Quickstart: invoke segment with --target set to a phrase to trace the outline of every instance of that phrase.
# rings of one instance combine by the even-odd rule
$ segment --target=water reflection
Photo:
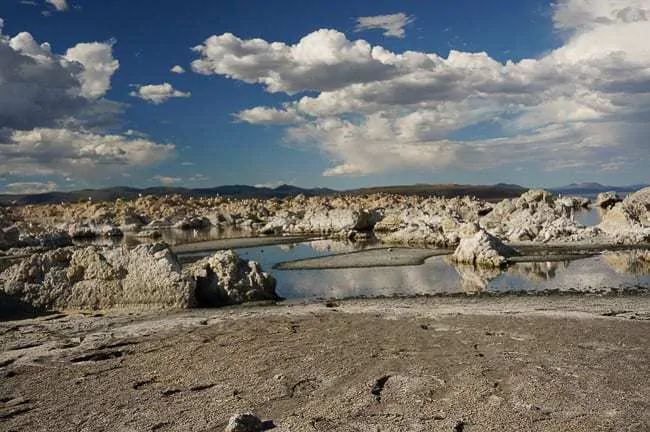
[[[150,231],[144,231],[140,233],[125,233],[124,237],[110,238],[104,238],[100,237],[96,238],[75,240],[74,243],[80,245],[89,244],[103,246],[114,246],[123,244],[131,247],[152,242],[163,241],[172,246],[186,243],[243,237],[251,237],[255,234],[251,231],[228,227],[212,227],[207,229],[195,230],[165,229],[157,230],[158,236],[152,236]]]
[[[603,253],[603,260],[615,271],[620,274],[624,274],[645,275],[650,274],[650,251],[644,250],[633,250],[635,251],[615,252],[607,252]]]
[[[460,283],[462,288],[465,293],[472,294],[477,293],[485,289],[490,283],[501,275],[502,271],[499,269],[484,268],[466,264],[452,264],[446,261],[448,264],[453,266],[460,278]]]
[[[594,206],[587,209],[581,209],[574,212],[574,220],[579,223],[587,227],[591,226],[595,226],[599,224],[602,220],[603,214],[607,211],[599,207]]]
[[[650,264],[639,259],[641,253],[629,252],[617,252],[573,261],[517,263],[504,270],[477,268],[472,266],[451,264],[445,257],[434,257],[418,266],[361,268],[321,270],[270,270],[278,262],[322,256],[337,252],[351,252],[361,247],[353,243],[335,242],[328,239],[300,244],[239,249],[238,253],[245,258],[259,261],[266,270],[272,272],[278,281],[278,295],[291,299],[366,297],[403,295],[426,295],[463,293],[528,291],[535,292],[577,291],[582,292],[597,292],[615,289],[632,289],[639,288],[650,289]]]

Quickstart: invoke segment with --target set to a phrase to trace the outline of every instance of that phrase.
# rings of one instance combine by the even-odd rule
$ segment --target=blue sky
[[[650,122],[650,49],[642,36],[650,34],[650,0],[562,0],[555,4],[533,0],[354,1],[222,1],[192,0],[182,3],[164,0],[1,0],[0,20],[0,192],[60,190],[113,185],[206,187],[222,184],[293,184],[339,188],[404,183],[516,183],[532,186],[554,186],[585,180],[617,185],[647,182]],[[177,64],[185,73],[169,71]]]

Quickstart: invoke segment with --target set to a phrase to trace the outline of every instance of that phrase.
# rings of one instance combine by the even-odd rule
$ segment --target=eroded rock
[[[247,301],[278,299],[275,291],[276,281],[273,276],[263,271],[258,262],[242,260],[232,249],[218,252],[192,264],[184,271],[196,281],[196,295],[200,304],[204,306],[216,306],[241,303]]]
[[[497,238],[482,229],[475,227],[475,234],[463,238],[451,258],[454,262],[482,267],[501,267],[507,265],[507,258],[518,255],[517,251],[510,247],[504,244]]]
[[[225,432],[259,432],[263,430],[263,424],[259,417],[254,414],[249,412],[233,415],[230,419],[225,429]]]
[[[182,273],[180,264],[167,245],[160,243],[149,245],[141,245],[131,250],[124,247],[112,248],[103,248],[92,246],[81,248],[68,247],[34,254],[0,273],[1,289],[7,294],[41,310],[61,309],[97,309],[125,307],[185,308],[195,305],[195,282]]]
[[[602,208],[609,208],[613,207],[617,203],[622,201],[622,200],[615,191],[612,191],[607,192],[599,193],[597,197],[595,205]]]

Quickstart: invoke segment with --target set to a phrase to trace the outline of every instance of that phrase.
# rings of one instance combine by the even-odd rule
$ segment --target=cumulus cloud
[[[409,16],[404,13],[395,13],[397,14],[358,17],[355,31],[357,32],[374,29],[379,29],[384,30],[384,36],[390,37],[405,38],[405,27],[414,21],[414,17]]]
[[[13,182],[15,183],[10,183],[4,186],[2,193],[9,194],[37,194],[49,192],[54,191],[58,187],[57,183],[53,182]]]
[[[110,80],[120,63],[112,57],[112,42],[102,43],[79,44],[72,48],[63,56],[53,53],[50,44],[46,42],[38,44],[30,33],[22,32],[13,37],[1,34],[2,27],[0,24],[0,75],[2,82],[0,89],[0,126],[18,129],[29,129],[35,127],[50,127],[63,118],[77,115],[94,106],[110,87]]]
[[[130,95],[154,104],[160,104],[165,102],[172,98],[189,98],[192,94],[189,92],[184,92],[174,89],[172,85],[168,83],[164,83],[159,85],[147,85],[139,86],[136,90],[131,92]]]
[[[436,171],[457,167],[479,170],[526,162],[539,171],[617,169],[648,162],[650,125],[650,52],[645,41],[650,31],[650,0],[562,0],[552,7],[554,27],[565,30],[565,44],[539,57],[501,63],[486,53],[451,51],[446,55],[418,51],[393,52],[362,40],[352,41],[336,30],[317,30],[292,45],[258,39],[243,40],[231,34],[211,37],[194,49],[200,57],[191,64],[195,73],[220,75],[244,82],[262,84],[268,92],[282,92],[294,96],[293,100],[278,107],[253,107],[235,114],[242,121],[263,124],[288,124],[287,141],[320,150],[333,163],[324,175],[360,175],[406,169]]]
[[[144,166],[160,162],[170,157],[176,148],[170,144],[158,144],[148,139],[116,134],[98,134],[82,130],[38,128],[28,131],[14,131],[0,141],[0,174],[21,175],[56,175],[89,178],[96,178],[138,166]]]
[[[68,9],[68,5],[66,0],[45,0],[45,2],[53,6],[56,10],[60,12],[64,11]]]
[[[88,98],[97,98],[103,96],[110,88],[111,77],[119,69],[119,62],[113,58],[112,49],[115,41],[113,40],[106,43],[81,43],[72,48],[68,49],[64,59],[81,64],[83,68],[78,77],[81,83],[81,95]]]
[[[264,107],[254,107],[254,108],[241,111],[234,116],[240,121],[255,124],[280,125],[301,123],[304,119],[295,110],[290,108],[286,110]]]
[[[230,33],[210,37],[202,44],[193,48],[201,57],[191,63],[193,71],[205,75],[221,75],[249,83],[259,83],[265,85],[268,92],[283,92],[291,94],[309,90],[321,91],[338,89],[354,83],[384,80],[395,74],[395,68],[381,60],[383,49],[374,50],[370,44],[362,40],[351,42],[343,34],[334,30],[321,29],[305,36],[296,45],[289,45],[279,42],[269,43],[261,39],[242,40]]]
[[[178,74],[182,74],[186,72],[184,68],[183,67],[179,65],[175,65],[169,70],[173,73]]]
[[[103,98],[110,88],[112,75],[119,69],[119,62],[113,58],[114,41],[104,42],[79,43],[62,55],[54,53],[48,42],[38,43],[30,33],[22,32],[12,37],[2,34],[2,21],[0,23],[0,175],[7,174],[14,176],[52,175],[79,178],[95,178],[127,171],[133,167],[154,164],[172,156],[175,150],[173,144],[159,144],[137,133],[107,133],[108,129],[118,130],[121,125],[119,119],[125,105]]]

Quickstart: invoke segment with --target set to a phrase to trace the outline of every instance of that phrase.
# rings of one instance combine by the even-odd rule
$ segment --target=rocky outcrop
[[[182,308],[195,305],[194,290],[195,285],[193,280],[182,274],[180,264],[166,244],[141,245],[131,250],[124,247],[112,248],[87,247],[83,248],[69,247],[32,255],[1,273],[0,278],[1,289],[8,295],[40,310],[95,309],[130,307]]]
[[[121,229],[111,225],[105,224],[99,225],[91,224],[73,223],[68,225],[64,225],[62,228],[67,231],[70,236],[74,239],[92,238],[99,237],[122,237],[123,233]]]
[[[451,261],[464,264],[470,264],[475,266],[492,268],[506,266],[508,258],[518,255],[517,251],[510,247],[504,244],[498,239],[477,226],[467,226],[462,229],[467,233],[476,232],[462,239],[451,257]]]
[[[461,237],[459,231],[462,225],[467,222],[477,222],[481,216],[491,213],[491,205],[480,201],[466,197],[449,199],[435,198],[430,198],[415,206],[406,205],[399,211],[386,209],[384,217],[374,227],[375,236],[386,243],[403,244],[424,244],[439,247],[455,247],[459,242]]]
[[[264,272],[257,262],[241,260],[234,251],[223,251],[194,263],[184,271],[177,258],[165,243],[154,243],[129,249],[125,247],[68,247],[34,254],[0,273],[0,290],[4,297],[40,310],[132,308],[186,308],[196,306],[209,307],[255,300],[278,299],[275,291],[276,281],[272,276]]]
[[[456,216],[432,214],[420,211],[405,211],[399,214],[389,214],[383,220],[376,224],[374,230],[375,236],[385,243],[396,244],[422,244],[445,248],[456,246],[461,239],[458,231],[463,221]]]
[[[634,243],[650,241],[650,188],[645,188],[628,196],[621,202],[614,205],[615,206],[603,214],[602,221],[598,228],[607,234],[612,242],[617,243]]]
[[[571,210],[575,203],[557,199],[549,192],[542,190],[530,190],[516,199],[510,200],[504,200],[495,205],[492,212],[480,220],[480,225],[493,235],[506,241],[515,242],[544,242],[555,241],[564,242],[588,240],[598,234],[593,228],[585,228],[573,220]]]
[[[207,217],[188,217],[190,218],[185,218],[178,222],[173,225],[174,228],[183,229],[181,230],[202,229],[208,228],[212,225],[210,221]]]
[[[610,191],[608,192],[599,193],[597,197],[595,205],[602,208],[609,208],[613,207],[617,203],[623,201],[616,192]]]
[[[204,306],[219,306],[227,304],[235,304],[247,301],[278,299],[275,291],[276,281],[271,275],[263,271],[259,263],[252,261],[246,261],[242,259],[232,250],[218,252],[192,264],[184,271],[196,281],[196,295],[200,304]]]
[[[33,232],[25,232],[21,231],[19,238],[18,245],[20,247],[37,247],[49,249],[54,248],[70,246],[72,245],[72,238],[66,231],[57,229],[46,230],[40,230]]]

